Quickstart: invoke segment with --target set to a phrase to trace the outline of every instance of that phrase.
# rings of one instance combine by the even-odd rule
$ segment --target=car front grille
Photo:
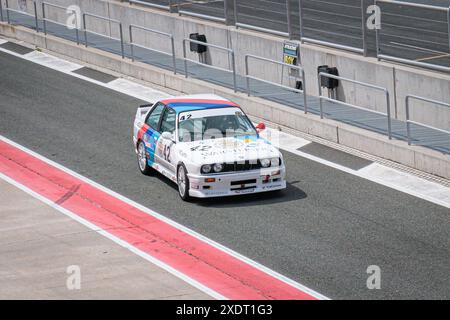
[[[227,163],[222,171],[223,172],[228,172],[247,171],[252,170],[261,169],[261,165],[259,159],[256,164],[255,161],[248,161],[248,160],[244,162],[242,160],[241,162]]]

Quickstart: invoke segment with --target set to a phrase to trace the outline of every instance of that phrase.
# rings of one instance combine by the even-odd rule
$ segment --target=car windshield
[[[201,110],[190,112],[184,112],[179,115],[179,141],[184,142],[231,137],[245,135],[257,135],[257,133],[251,122],[245,114],[238,108],[225,108],[223,109],[217,109]]]

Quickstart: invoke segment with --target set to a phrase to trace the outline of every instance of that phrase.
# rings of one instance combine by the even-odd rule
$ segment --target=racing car
[[[259,133],[266,128],[262,122],[255,127],[248,117],[238,105],[217,95],[193,95],[173,97],[161,100],[153,104],[147,104],[138,107],[134,121],[133,140],[139,168],[142,174],[149,175],[155,170],[176,183],[180,197],[187,202],[193,197],[200,198],[219,197],[279,190],[286,188],[284,160],[281,152],[266,140],[260,137]]]

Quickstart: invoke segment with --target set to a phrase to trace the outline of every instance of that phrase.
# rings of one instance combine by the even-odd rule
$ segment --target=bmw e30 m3
[[[280,190],[286,188],[284,161],[281,152],[266,140],[260,137],[259,132],[266,127],[261,123],[255,127],[239,106],[230,101],[215,95],[193,95],[165,99],[153,104],[143,105],[138,108],[134,122],[133,141],[137,157],[139,170],[147,175],[156,170],[177,184],[180,197],[185,201],[193,197],[201,198],[226,196]]]

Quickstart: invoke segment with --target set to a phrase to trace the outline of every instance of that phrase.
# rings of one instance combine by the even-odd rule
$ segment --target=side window
[[[174,110],[167,108],[166,109],[163,114],[162,119],[160,132],[167,132],[174,133],[175,129],[176,114],[175,114]]]
[[[151,112],[149,116],[147,117],[146,124],[148,124],[152,129],[157,130],[158,126],[162,111],[164,110],[164,104],[160,103],[158,103]]]

